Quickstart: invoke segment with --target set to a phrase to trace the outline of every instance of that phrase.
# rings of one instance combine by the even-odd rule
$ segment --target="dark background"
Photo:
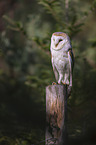
[[[45,87],[50,84],[55,80],[51,64],[50,49],[50,40],[52,33],[57,31],[66,32],[70,36],[75,57],[75,65],[73,75],[73,86],[72,93],[68,101],[68,145],[96,145],[96,0],[82,0],[84,1],[76,0],[32,0],[0,0],[0,145],[28,145],[45,144],[39,142],[44,140],[45,130],[45,99]]]

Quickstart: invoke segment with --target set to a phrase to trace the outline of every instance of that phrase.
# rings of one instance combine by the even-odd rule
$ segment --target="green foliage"
[[[46,0],[40,0],[39,4],[44,6],[45,9],[47,9],[47,12],[50,13],[56,22],[56,27],[55,31],[63,31],[68,33],[70,37],[72,37],[77,34],[77,33],[81,31],[81,27],[83,24],[83,23],[79,18],[79,23],[78,20],[78,12],[76,12],[76,11],[73,4],[70,1],[69,6],[67,9],[69,10],[66,10],[66,5],[64,8],[65,2],[66,1],[62,1],[62,0],[58,2],[55,0],[50,1]],[[85,16],[87,12],[83,14],[83,18]]]
[[[26,34],[26,33],[21,22],[17,22],[16,20],[16,22],[14,21],[6,15],[4,15],[3,18],[10,24],[7,28],[12,30],[15,31],[19,31],[23,33],[25,36]]]
[[[96,15],[96,0],[94,0],[92,3],[91,9]]]

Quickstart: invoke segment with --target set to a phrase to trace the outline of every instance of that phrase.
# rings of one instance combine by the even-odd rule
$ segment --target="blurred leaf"
[[[15,22],[9,17],[7,15],[3,15],[3,18],[9,23],[14,26],[15,26]]]

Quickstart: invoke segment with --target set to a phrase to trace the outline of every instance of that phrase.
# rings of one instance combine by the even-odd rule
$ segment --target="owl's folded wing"
[[[71,48],[68,52],[70,53],[68,53],[69,61],[69,62],[71,66],[72,71],[73,73],[74,61],[74,56]]]
[[[73,53],[71,48],[68,52],[69,63],[70,67],[70,86],[72,86],[72,75],[74,64],[74,58]]]

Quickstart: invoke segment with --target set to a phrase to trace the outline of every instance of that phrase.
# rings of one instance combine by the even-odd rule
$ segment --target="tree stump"
[[[67,115],[67,86],[65,85],[50,85],[46,87],[46,135],[45,136],[46,140],[46,145],[65,145],[66,143],[67,132],[66,131],[67,125],[66,127]]]

